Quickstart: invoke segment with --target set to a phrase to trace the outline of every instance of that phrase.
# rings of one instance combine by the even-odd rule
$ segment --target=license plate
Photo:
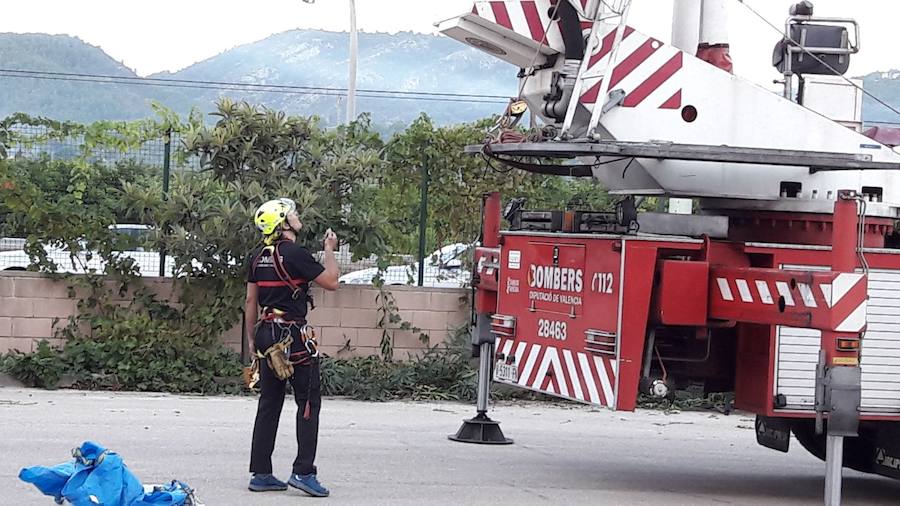
[[[494,380],[514,383],[518,382],[518,374],[516,366],[511,364],[507,364],[502,362],[497,362],[494,372]]]

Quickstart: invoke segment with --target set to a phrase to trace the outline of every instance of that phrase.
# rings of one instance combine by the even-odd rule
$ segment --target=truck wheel
[[[844,453],[843,466],[864,473],[874,473],[874,460],[875,448],[871,441],[862,437],[844,438]],[[798,442],[810,453],[825,462],[826,452],[826,439],[825,434],[815,435],[815,420],[811,419],[796,420],[792,427],[792,431]]]

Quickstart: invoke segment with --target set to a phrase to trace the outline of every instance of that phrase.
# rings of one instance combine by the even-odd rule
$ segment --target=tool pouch
[[[290,347],[292,343],[292,338],[288,337],[287,339],[275,344],[265,351],[265,357],[270,368],[280,380],[285,380],[289,378],[293,375],[294,369],[288,358]]]

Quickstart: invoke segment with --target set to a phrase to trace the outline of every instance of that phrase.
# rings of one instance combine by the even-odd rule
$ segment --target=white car
[[[25,246],[26,240],[22,238],[10,238],[4,237],[0,239],[0,252],[6,251],[19,250],[23,249]]]
[[[56,264],[57,272],[78,274],[91,273],[102,273],[105,269],[105,263],[98,253],[83,251],[77,254],[74,259],[65,248],[53,247],[44,245],[44,249],[49,259]],[[133,258],[141,276],[150,277],[159,276],[160,252],[146,251],[142,248],[131,250],[116,252],[123,257]],[[0,251],[0,270],[27,270],[32,264],[28,254],[24,250],[24,244],[18,249],[7,251]],[[118,224],[110,226],[119,232],[139,239],[150,230],[149,226],[136,224]],[[169,255],[165,257],[165,276],[170,277],[174,275],[175,259]]]
[[[471,281],[471,271],[464,266],[463,258],[466,253],[471,251],[472,246],[464,243],[456,243],[441,248],[425,258],[423,286],[428,287],[435,287],[452,288],[467,287]],[[408,265],[399,265],[389,266],[381,275],[384,280],[385,285],[417,285],[418,279],[418,261]],[[379,272],[379,268],[370,268],[348,273],[339,278],[339,282],[344,284],[371,285]]]

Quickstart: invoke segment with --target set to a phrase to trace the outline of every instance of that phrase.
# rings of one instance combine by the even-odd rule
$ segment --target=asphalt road
[[[822,504],[824,465],[793,442],[790,453],[782,454],[755,445],[752,418],[739,414],[635,412],[615,413],[583,406],[526,403],[494,405],[491,414],[516,444],[494,447],[454,443],[446,439],[473,410],[468,404],[415,402],[369,403],[327,398],[323,410],[318,463],[320,479],[332,490],[329,504],[690,504]],[[71,449],[91,439],[119,453],[132,471],[145,483],[160,483],[179,478],[197,489],[205,505],[281,505],[314,500],[297,491],[252,494],[247,490],[249,442],[255,408],[254,398],[121,394],[62,391],[51,392],[8,387],[0,388],[0,498],[0,504],[53,505],[53,501],[16,477],[22,466],[51,465],[69,460]],[[845,470],[844,505],[900,504],[900,482]],[[294,406],[286,402],[275,457],[276,474],[286,480],[295,448],[293,432]]]

